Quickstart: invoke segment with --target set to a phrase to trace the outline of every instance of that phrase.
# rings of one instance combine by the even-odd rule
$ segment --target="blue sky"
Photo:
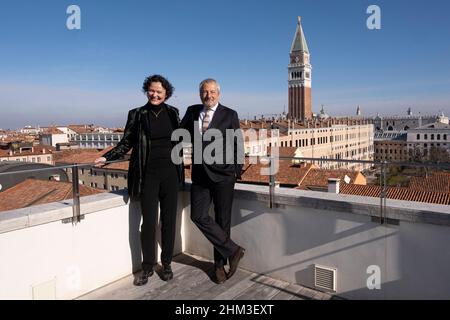
[[[318,0],[272,1],[262,0],[218,1],[137,1],[77,1],[7,1],[3,0],[0,5],[0,128],[15,128],[27,125],[69,124],[86,122],[110,126],[123,126],[129,109],[145,104],[146,100],[140,89],[143,80],[148,74],[160,73],[167,77],[176,88],[174,96],[167,102],[178,107],[183,115],[187,106],[198,102],[198,82],[207,77],[217,78],[222,86],[222,103],[237,109],[241,118],[282,112],[287,103],[287,66],[298,15],[302,15],[302,22],[311,55],[313,111],[318,112],[322,103],[330,115],[353,115],[359,103],[364,115],[387,114],[404,114],[409,106],[417,113],[431,114],[443,111],[450,115],[450,0],[415,1],[397,0],[381,1],[349,0],[344,1]],[[71,3],[81,7],[81,30],[66,29],[67,8]],[[370,30],[366,27],[367,7],[376,3],[381,9],[381,30]]]

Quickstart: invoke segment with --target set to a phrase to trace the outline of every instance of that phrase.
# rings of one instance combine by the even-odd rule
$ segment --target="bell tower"
[[[312,118],[311,97],[311,73],[312,67],[310,63],[310,55],[301,24],[301,17],[299,16],[296,30],[290,53],[290,62],[288,66],[288,116],[292,119],[304,120]]]

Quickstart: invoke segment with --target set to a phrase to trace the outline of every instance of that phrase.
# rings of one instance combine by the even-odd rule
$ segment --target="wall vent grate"
[[[317,289],[324,291],[336,292],[336,281],[337,269],[335,268],[318,265],[314,265],[314,284]]]

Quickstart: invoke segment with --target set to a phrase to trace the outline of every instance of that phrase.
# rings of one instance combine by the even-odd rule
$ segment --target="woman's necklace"
[[[157,119],[159,115],[163,110],[162,106],[161,108],[156,114],[151,108],[150,110],[154,115],[156,119]]]

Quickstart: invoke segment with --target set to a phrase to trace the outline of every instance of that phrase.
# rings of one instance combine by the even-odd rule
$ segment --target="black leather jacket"
[[[108,161],[124,159],[128,151],[132,149],[129,166],[128,175],[128,190],[129,196],[133,199],[139,199],[143,192],[146,162],[148,154],[150,140],[147,135],[150,128],[148,117],[148,109],[144,106],[129,111],[123,137],[116,147],[103,155]],[[179,111],[175,107],[165,104],[168,114],[174,130],[180,127]],[[180,184],[184,182],[184,175],[183,164],[176,165]],[[172,142],[174,146],[178,142]]]

